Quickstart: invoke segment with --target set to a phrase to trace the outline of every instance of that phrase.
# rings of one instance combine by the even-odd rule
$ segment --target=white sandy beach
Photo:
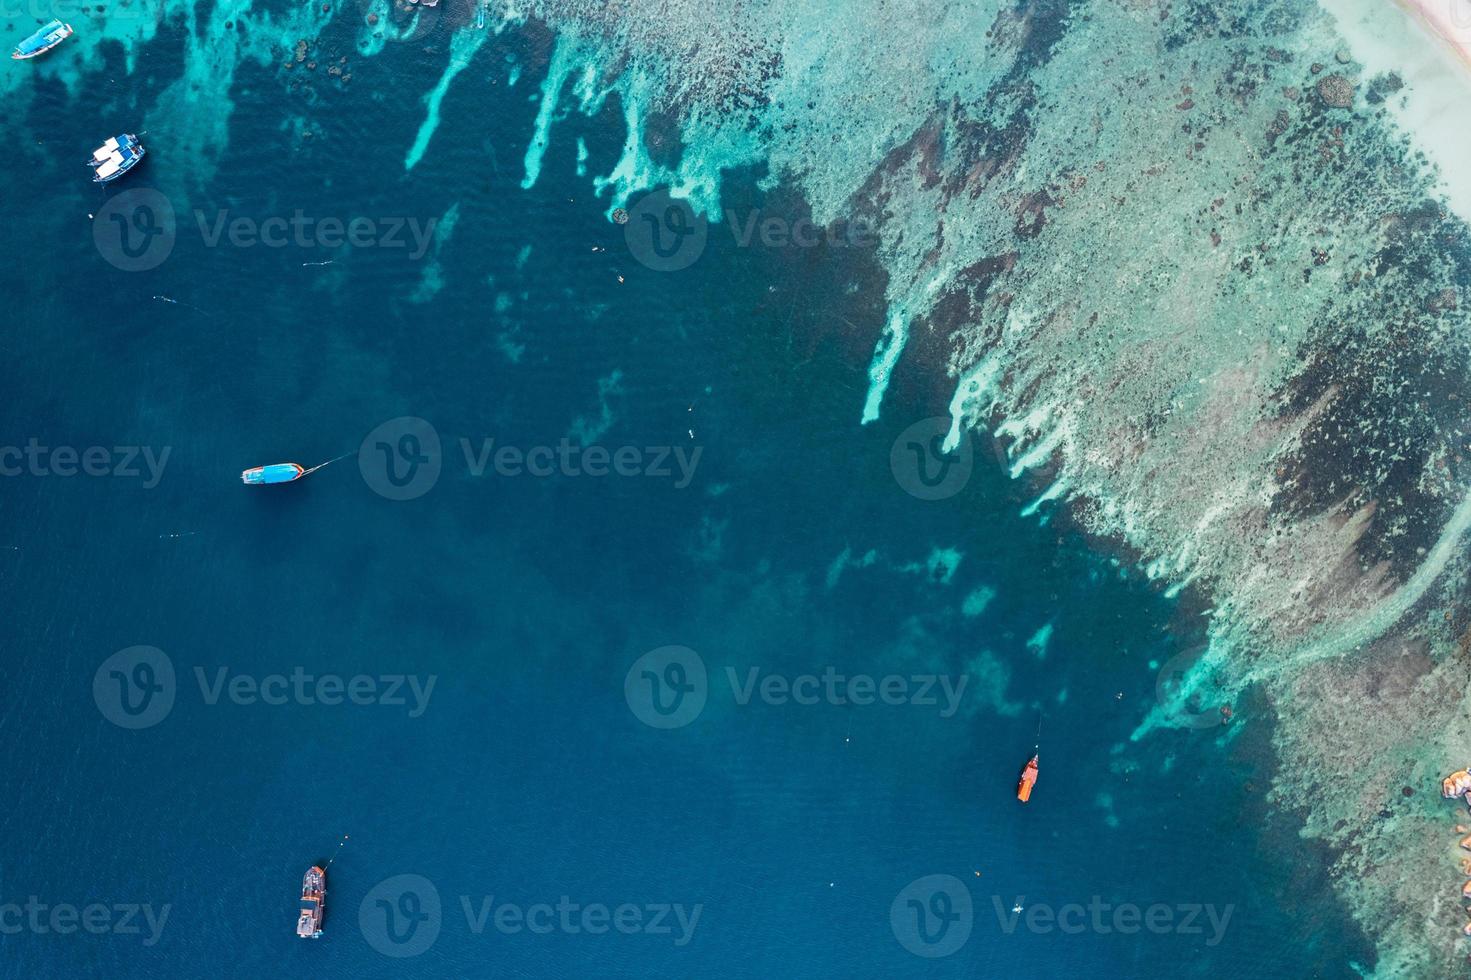
[[[1471,128],[1464,125],[1465,106],[1471,103],[1471,0],[1319,0],[1321,6],[1332,15],[1352,54],[1364,68],[1363,80],[1393,71],[1405,82],[1405,88],[1385,105],[1440,172],[1447,203],[1465,220],[1471,221]]]
[[[1471,0],[1399,0],[1403,7],[1409,11],[1432,33],[1442,40],[1458,57],[1471,67]]]

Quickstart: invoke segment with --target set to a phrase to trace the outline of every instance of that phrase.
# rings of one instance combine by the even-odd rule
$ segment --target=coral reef
[[[1304,815],[1304,833],[1333,847],[1338,888],[1380,950],[1376,976],[1418,976],[1449,971],[1461,918],[1421,873],[1444,848],[1444,818],[1414,796],[1471,747],[1471,734],[1446,720],[1466,717],[1463,533],[1471,522],[1465,454],[1471,353],[1461,295],[1469,276],[1465,221],[1448,207],[1438,176],[1390,106],[1405,84],[1388,73],[1365,78],[1331,16],[1313,4],[1283,0],[1244,4],[1123,2],[941,5],[905,27],[904,45],[874,45],[896,13],[886,4],[677,4],[653,18],[633,1],[590,12],[583,3],[544,0],[536,9],[560,34],[542,116],[570,95],[589,113],[618,97],[631,131],[624,158],[602,185],[619,207],[634,190],[664,182],[717,220],[720,168],[758,162],[802,192],[820,223],[861,215],[878,226],[891,310],[877,340],[862,421],[877,419],[895,378],[954,378],[952,443],[966,427],[986,427],[1008,448],[1013,474],[1047,473],[1041,502],[1065,500],[1086,530],[1127,544],[1171,591],[1192,586],[1210,608],[1211,648],[1185,694],[1257,686],[1276,713],[1274,803]],[[683,155],[657,163],[642,138],[644,121],[656,115],[678,119]],[[1171,722],[1165,707],[1140,727],[1139,738]]]
[[[722,170],[755,165],[801,194],[818,224],[865,218],[877,229],[890,310],[875,332],[869,387],[854,422],[880,419],[890,385],[944,386],[954,441],[966,427],[988,428],[1005,448],[1013,475],[1044,482],[1032,510],[1066,504],[1084,529],[1127,546],[1165,589],[1191,589],[1210,610],[1211,646],[1181,697],[1212,687],[1222,704],[1250,685],[1275,716],[1273,803],[1303,817],[1303,833],[1334,849],[1337,887],[1379,949],[1378,977],[1446,975],[1463,956],[1461,913],[1430,874],[1448,851],[1447,815],[1422,792],[1471,754],[1471,705],[1466,694],[1471,625],[1463,534],[1471,522],[1467,464],[1471,354],[1463,294],[1471,277],[1466,224],[1399,108],[1417,92],[1398,73],[1369,71],[1328,11],[1306,0],[1073,0],[932,2],[922,13],[884,0],[601,0],[533,0],[496,4],[497,29],[534,15],[556,32],[525,162],[525,184],[535,183],[551,130],[571,107],[594,113],[616,106],[629,130],[621,159],[595,183],[614,215],[634,193],[663,184],[718,221]],[[145,119],[167,119],[179,171],[206,182],[228,137],[229,93],[238,65],[251,60],[299,84],[321,27],[350,9],[362,58],[383,54],[388,42],[418,38],[442,8],[417,5],[407,28],[384,0],[303,6],[284,19],[235,0],[207,8],[166,0],[150,16],[102,15],[38,71],[80,86],[80,67],[101,65],[100,44],[120,43],[130,62],[166,20],[184,24],[184,76],[161,93]],[[465,26],[453,34],[449,63],[404,162],[408,170],[429,150],[443,92],[483,43]],[[1169,737],[1170,711],[1164,707],[1141,725],[1138,737]],[[443,17],[446,30],[470,16],[462,7]]]

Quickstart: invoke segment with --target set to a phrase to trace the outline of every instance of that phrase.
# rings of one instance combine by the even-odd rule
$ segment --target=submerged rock
[[[1448,287],[1431,296],[1426,302],[1426,309],[1432,313],[1439,313],[1445,311],[1455,311],[1458,307],[1457,294],[1455,289]]]
[[[1462,796],[1471,790],[1471,772],[1465,769],[1454,771],[1442,780],[1442,792],[1444,798],[1453,798]]]
[[[1333,74],[1318,80],[1316,87],[1317,93],[1324,103],[1331,107],[1338,108],[1350,108],[1353,104],[1355,88],[1354,84],[1341,74]]]

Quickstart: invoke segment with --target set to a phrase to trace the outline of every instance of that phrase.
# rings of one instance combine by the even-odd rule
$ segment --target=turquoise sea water
[[[149,905],[161,929],[61,933],[0,914],[0,974],[7,976],[688,976],[1339,977],[1367,954],[1322,893],[1320,861],[1260,796],[1273,763],[1262,728],[1184,730],[1127,742],[1155,700],[1158,666],[1201,643],[1200,617],[1048,507],[1020,516],[1039,488],[1009,480],[987,444],[976,443],[970,479],[944,500],[919,500],[902,466],[908,425],[945,412],[950,393],[900,365],[878,423],[858,426],[883,289],[863,248],[740,246],[722,222],[689,268],[662,273],[639,263],[580,168],[606,173],[623,139],[617,109],[555,128],[535,187],[522,189],[521,158],[534,128],[538,39],[514,32],[487,41],[440,106],[442,124],[412,171],[403,170],[448,46],[402,45],[308,97],[273,67],[241,66],[230,90],[229,147],[205,181],[173,169],[167,120],[147,134],[148,161],[115,190],[86,183],[86,151],[178,77],[179,34],[165,28],[130,75],[104,64],[84,100],[39,80],[4,113],[20,140],[0,223],[9,322],[2,342],[4,446],[145,447],[165,461],[159,478],[21,473],[1,479],[0,576],[8,617],[0,638],[0,720],[9,748],[0,821],[0,903]],[[829,666],[846,675],[968,677],[957,713],[929,705],[740,703],[729,677],[821,675]],[[195,676],[306,674],[434,677],[425,705],[210,702]],[[526,448],[572,444],[700,454],[685,487],[677,475],[476,475],[462,445]],[[420,257],[410,248],[210,245],[203,223],[305,216],[438,227]],[[692,650],[707,669],[704,710],[683,728],[645,725],[624,684],[639,657],[672,644]],[[179,217],[171,253],[152,269],[124,271],[88,221],[124,192],[161,192]],[[150,727],[126,729],[93,685],[103,661],[138,644],[160,649],[175,672],[172,710]],[[558,903],[633,908],[646,926],[664,905],[699,913],[669,933],[482,928],[464,910]],[[1008,924],[1010,907],[1089,905],[1212,906],[1225,922],[1134,933]],[[412,500],[390,500],[373,454],[405,415],[427,420],[441,443],[439,479]],[[291,934],[301,871],[332,856],[325,938],[305,944]],[[801,203],[741,172],[727,186],[727,208],[795,221]],[[240,468],[288,459],[307,464],[366,448],[287,488],[241,488]],[[1029,806],[1012,798],[1041,714],[1042,779]],[[951,875],[947,907],[923,881]],[[433,942],[404,941],[416,914]],[[952,952],[942,934],[971,927]]]

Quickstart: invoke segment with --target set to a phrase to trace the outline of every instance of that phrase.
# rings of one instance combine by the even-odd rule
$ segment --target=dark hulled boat
[[[297,935],[302,938],[319,938],[322,934],[325,897],[325,868],[314,865],[304,874],[297,926]]]

